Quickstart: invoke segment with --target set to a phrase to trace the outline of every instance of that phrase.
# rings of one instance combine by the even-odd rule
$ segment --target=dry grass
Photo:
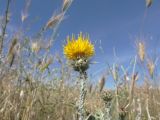
[[[8,0],[8,2],[4,19],[2,30],[2,34],[0,38],[1,42],[1,46],[0,51],[1,55],[0,60],[0,120],[78,120],[79,116],[78,110],[79,86],[79,79],[75,75],[68,65],[64,63],[62,59],[55,53],[54,55],[49,53],[57,34],[57,29],[62,21],[68,9],[72,2],[72,0],[63,0],[62,7],[56,15],[51,17],[40,31],[36,40],[26,36],[19,34],[10,41],[10,46],[4,46],[4,42],[8,39],[4,37],[6,32],[8,21],[8,13],[11,0]],[[160,66],[152,59],[147,57],[147,54],[145,50],[145,45],[141,40],[137,46],[137,55],[135,55],[130,66],[131,70],[126,70],[123,66],[118,64],[108,65],[106,74],[100,78],[100,79],[95,86],[88,80],[86,97],[85,102],[85,106],[86,120],[160,120],[160,86],[159,73],[157,70]],[[49,30],[52,30],[51,39],[48,40],[47,46],[40,44],[40,40],[45,37],[45,33]],[[22,15],[22,24],[28,16],[28,10],[31,0],[27,3]],[[104,86],[108,83],[107,78],[113,79],[115,86],[111,91]],[[147,7],[151,5],[151,1],[148,1]],[[144,84],[139,85],[138,81],[140,81]],[[53,67],[55,64],[59,66],[57,68]],[[39,52],[43,50],[43,54]],[[5,52],[6,48],[8,52]]]

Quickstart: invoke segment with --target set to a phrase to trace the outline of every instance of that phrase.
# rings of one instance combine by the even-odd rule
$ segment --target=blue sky
[[[92,42],[96,42],[95,46],[96,50],[96,54],[93,60],[98,62],[98,64],[92,65],[90,71],[93,75],[101,74],[106,67],[106,62],[113,63],[117,61],[127,65],[128,61],[131,57],[135,55],[136,50],[135,50],[137,38],[139,38],[143,40],[148,48],[148,51],[155,49],[160,47],[160,0],[154,0],[152,6],[147,9],[145,5],[145,0],[83,0],[74,0],[73,4],[69,9],[66,15],[65,19],[61,25],[58,31],[59,35],[51,52],[59,51],[59,53],[62,53],[62,45],[67,35],[71,35],[72,33],[77,34],[81,31],[85,33],[89,33]],[[32,23],[31,27],[27,34],[33,36],[46,22],[49,18],[53,15],[54,11],[58,11],[59,6],[61,6],[62,0],[32,0],[31,5],[29,9],[29,16],[25,24],[26,25],[22,25],[20,16],[21,12],[24,7],[25,0],[13,0],[14,2],[11,7],[11,18],[10,29],[15,32],[17,29],[22,27],[24,29],[31,23]],[[5,0],[0,0],[0,15],[4,14]],[[118,59],[114,57],[114,49],[118,58]],[[103,49],[102,51],[101,46]]]

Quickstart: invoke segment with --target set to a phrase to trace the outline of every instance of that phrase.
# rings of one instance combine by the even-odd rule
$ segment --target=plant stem
[[[105,103],[105,113],[104,120],[111,120],[111,112],[110,114],[111,110],[111,101],[107,101],[109,102]]]
[[[7,0],[7,4],[5,14],[5,22],[3,26],[2,27],[2,35],[0,37],[0,54],[2,54],[3,44],[4,39],[6,32],[6,28],[9,21],[9,17],[8,19],[9,15],[8,17],[9,11],[9,7],[11,0]]]
[[[79,114],[80,112],[79,120],[84,120],[85,118],[85,113],[84,104],[86,93],[86,87],[85,89],[86,85],[86,80],[87,76],[86,72],[80,72],[80,92],[79,105]]]

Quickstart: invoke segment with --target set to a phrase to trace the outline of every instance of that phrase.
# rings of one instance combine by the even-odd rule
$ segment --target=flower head
[[[93,56],[94,54],[94,45],[89,41],[89,37],[87,35],[87,37],[82,35],[82,34],[81,32],[77,39],[76,40],[74,36],[72,36],[71,40],[68,36],[67,40],[67,44],[64,47],[64,53],[67,58],[67,59],[72,60],[76,60],[82,58],[88,59],[89,58]]]
[[[71,64],[75,71],[83,72],[87,70],[89,66],[90,59],[94,54],[95,53],[94,49],[94,45],[89,41],[89,37],[87,35],[87,37],[82,35],[82,34],[81,32],[77,39],[76,40],[74,36],[72,36],[71,40],[68,36],[67,40],[67,44],[64,47],[64,54],[69,61],[70,59]]]

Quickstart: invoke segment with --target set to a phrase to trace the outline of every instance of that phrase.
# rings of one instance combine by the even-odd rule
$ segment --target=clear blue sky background
[[[62,53],[62,44],[66,38],[67,35],[71,35],[72,33],[77,34],[81,31],[85,33],[89,33],[92,42],[97,41],[95,45],[96,50],[96,54],[93,60],[99,63],[91,66],[90,73],[95,76],[102,74],[106,67],[106,62],[113,63],[117,61],[127,66],[130,58],[135,55],[136,50],[135,49],[137,38],[141,38],[145,43],[148,48],[148,51],[151,52],[150,50],[154,50],[155,48],[159,49],[160,45],[160,0],[154,0],[153,4],[150,8],[146,9],[145,0],[74,0],[72,5],[66,14],[66,18],[61,25],[58,31],[59,35],[56,40],[54,48],[53,47],[52,52],[59,51],[59,53]],[[29,9],[29,17],[26,22],[26,26],[22,26],[25,28],[28,24],[32,22],[31,28],[28,32],[27,35],[34,35],[46,22],[53,14],[56,9],[57,12],[60,5],[61,7],[62,0],[32,0],[31,5]],[[12,17],[11,18],[10,31],[16,31],[21,25],[21,12],[24,7],[25,0],[13,0],[12,8],[11,13]],[[7,0],[0,0],[0,15],[4,14],[5,1]],[[115,49],[118,59],[114,57],[114,49]],[[38,18],[37,22],[33,22],[33,21]],[[101,46],[103,49],[102,51]]]

